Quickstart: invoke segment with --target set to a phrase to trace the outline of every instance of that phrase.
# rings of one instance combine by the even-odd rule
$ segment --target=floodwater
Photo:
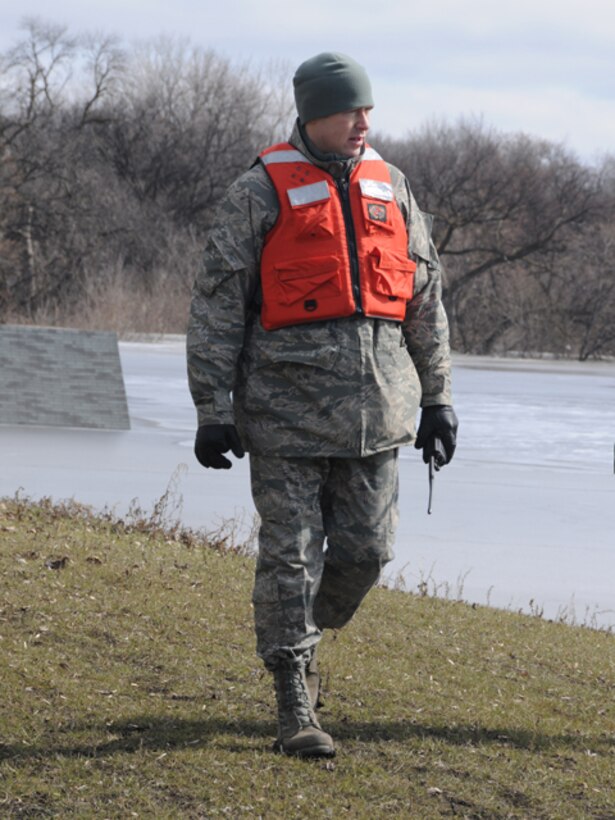
[[[459,445],[454,461],[435,476],[432,515],[427,515],[428,488],[427,469],[413,448],[403,449],[400,461],[400,519],[395,560],[387,567],[386,578],[412,590],[425,583],[429,591],[477,603],[528,611],[543,611],[545,616],[601,626],[615,626],[615,486],[614,463],[615,423],[615,364],[454,357],[454,404],[460,420]],[[251,528],[254,512],[249,489],[248,458],[236,462],[231,471],[203,470],[191,454],[196,421],[185,375],[184,339],[177,337],[155,342],[126,342],[119,344],[132,428],[121,432],[0,425],[0,496],[13,496],[17,490],[30,497],[70,498],[123,516],[133,502],[148,512],[169,489],[167,515],[189,527],[211,531],[234,519],[240,539]]]

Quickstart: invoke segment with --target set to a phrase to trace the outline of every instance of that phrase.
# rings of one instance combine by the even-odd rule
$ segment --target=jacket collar
[[[335,178],[342,178],[349,175],[356,165],[361,161],[363,153],[365,149],[363,148],[360,156],[350,158],[330,153],[323,153],[318,150],[309,139],[304,129],[297,119],[290,137],[289,142],[302,153],[315,165],[328,173]]]

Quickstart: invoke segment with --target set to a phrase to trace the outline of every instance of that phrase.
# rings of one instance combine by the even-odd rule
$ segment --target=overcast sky
[[[278,0],[115,0],[0,0],[0,51],[5,51],[20,37],[19,24],[26,15],[66,25],[72,33],[96,30],[119,35],[126,45],[163,34],[177,36],[236,60],[257,63],[274,58],[289,64],[288,83],[297,64],[323,50],[347,52],[368,68],[377,104],[371,120],[375,130],[399,137],[435,118],[453,122],[461,116],[481,116],[485,124],[507,132],[521,131],[565,144],[584,161],[593,162],[606,153],[615,153],[615,2],[611,0],[517,0],[501,3],[490,0],[440,0],[436,3],[396,0],[381,3],[376,0],[314,0],[298,3]]]

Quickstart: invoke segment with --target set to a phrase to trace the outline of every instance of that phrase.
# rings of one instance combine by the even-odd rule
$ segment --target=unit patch
[[[377,203],[367,203],[367,210],[369,219],[380,222],[387,223],[387,206],[383,204]]]

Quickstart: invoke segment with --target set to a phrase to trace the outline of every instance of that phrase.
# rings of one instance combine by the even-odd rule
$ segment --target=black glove
[[[420,423],[415,444],[415,448],[423,450],[423,461],[429,464],[430,457],[434,456],[434,462],[437,469],[452,460],[456,447],[456,435],[458,427],[458,420],[452,406],[448,405],[434,405],[425,407],[422,410]]]
[[[200,426],[197,431],[194,450],[197,459],[205,468],[224,469],[231,469],[232,462],[221,454],[231,450],[237,458],[242,458],[245,453],[235,426],[230,424],[212,424]]]

